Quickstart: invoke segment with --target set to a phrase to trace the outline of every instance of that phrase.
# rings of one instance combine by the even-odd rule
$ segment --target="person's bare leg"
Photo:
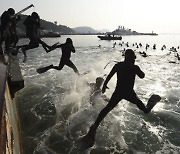
[[[71,60],[68,60],[66,63],[66,65],[73,69],[76,74],[80,75],[80,74],[77,68]]]
[[[92,147],[93,146],[95,141],[96,131],[101,122],[106,116],[118,103],[122,98],[120,96],[119,97],[117,93],[113,93],[113,94],[109,102],[106,106],[106,107],[102,109],[93,125],[92,124],[88,132],[82,139],[83,142],[86,142],[88,147]]]

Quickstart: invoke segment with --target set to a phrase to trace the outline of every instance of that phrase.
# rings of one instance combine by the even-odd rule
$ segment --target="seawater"
[[[22,63],[23,57],[22,53],[18,54],[23,75],[25,82],[25,87],[16,94],[16,101],[21,125],[23,150],[25,154],[76,154],[80,153],[103,154],[134,154],[138,153],[151,154],[153,153],[158,154],[176,154],[180,153],[180,93],[180,77],[179,62],[176,56],[177,53],[170,51],[170,47],[176,47],[178,52],[180,52],[178,48],[180,41],[180,35],[137,36],[123,36],[122,41],[107,41],[100,40],[94,35],[70,35],[72,36],[63,35],[59,38],[49,38],[43,39],[47,44],[51,45],[57,42],[64,43],[67,37],[72,38],[74,45],[76,49],[76,53],[72,55],[71,59],[81,73],[87,72],[88,73],[79,77],[69,67],[65,66],[61,71],[51,70],[40,75],[36,71],[37,68],[51,64],[58,65],[61,57],[61,50],[59,49],[46,53],[41,46],[35,49],[27,51],[28,59],[26,63]],[[90,90],[87,83],[95,82],[96,77],[101,76],[106,76],[112,68],[116,61],[120,61],[124,60],[123,51],[126,46],[119,46],[121,42],[128,43],[130,48],[134,49],[137,56],[136,63],[144,71],[146,75],[144,79],[136,78],[135,86],[135,90],[140,99],[146,104],[148,99],[152,93],[159,94],[162,98],[160,102],[153,108],[152,112],[146,115],[135,106],[127,101],[123,100],[111,111],[103,121],[97,131],[96,141],[94,146],[86,151],[79,151],[76,145],[76,141],[87,132],[101,110],[107,103],[97,97],[94,107],[89,102]],[[108,85],[110,89],[105,92],[106,96],[110,98],[114,90],[116,83],[116,75],[110,81]],[[142,57],[139,52],[146,51],[149,57]],[[27,39],[20,39],[19,44],[29,43]],[[135,43],[144,45],[136,49]],[[147,51],[145,49],[146,44],[151,45]],[[161,47],[166,44],[166,49],[162,51]],[[151,47],[156,44],[156,51]],[[113,48],[115,42],[116,46]]]

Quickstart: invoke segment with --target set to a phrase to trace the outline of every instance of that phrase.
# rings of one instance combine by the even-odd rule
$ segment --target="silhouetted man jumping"
[[[73,45],[73,42],[71,38],[67,38],[65,43],[63,44],[61,44],[54,46],[53,50],[55,48],[61,48],[62,50],[62,54],[61,59],[59,65],[60,66],[55,66],[51,64],[51,65],[41,68],[37,69],[38,74],[39,73],[43,73],[49,70],[49,69],[53,69],[60,70],[65,66],[63,65],[66,65],[73,69],[75,73],[77,73],[79,76],[79,72],[78,70],[71,60],[70,61],[71,53],[71,52],[75,53],[75,49]],[[48,50],[47,52],[49,52]],[[51,49],[50,50],[51,52]]]
[[[40,35],[40,30],[39,32],[41,24],[40,23],[40,17],[37,12],[33,12],[31,15],[26,18],[24,22],[23,22],[26,28],[26,35],[29,39],[30,40],[29,44],[25,45],[20,45],[22,46],[17,47],[17,49],[21,48],[22,50],[23,55],[24,53],[24,58],[23,62],[26,62],[27,58],[27,54],[26,53],[27,50],[32,49],[39,47],[39,45],[40,43],[45,50],[47,52],[53,47],[48,45],[43,41],[41,40]]]
[[[124,99],[132,103],[138,105],[136,106],[146,114],[148,114],[156,103],[162,98],[158,95],[153,95],[153,100],[149,99],[149,101],[153,102],[154,104],[149,105],[145,106],[142,101],[138,98],[133,88],[134,87],[135,77],[136,75],[141,78],[144,78],[145,76],[144,72],[140,69],[140,67],[134,64],[135,62],[136,56],[133,50],[128,48],[125,52],[125,60],[116,64],[115,65],[110,72],[105,81],[102,88],[102,93],[104,93],[108,87],[107,86],[108,83],[114,74],[117,74],[117,82],[115,90],[110,99],[108,104],[107,104],[105,108],[102,109],[93,125],[91,126],[89,131],[87,135],[86,136],[82,138],[82,142],[84,142],[83,148],[88,148],[94,145],[96,130],[100,124],[100,123],[111,110],[123,99]]]

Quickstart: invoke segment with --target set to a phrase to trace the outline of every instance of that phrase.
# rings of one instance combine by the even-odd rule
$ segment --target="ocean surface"
[[[71,68],[65,66],[61,71],[51,70],[40,75],[36,71],[37,68],[51,64],[58,65],[61,57],[61,49],[57,49],[47,54],[41,46],[35,49],[27,51],[28,58],[26,63],[23,63],[23,56],[21,52],[18,55],[23,76],[25,81],[25,87],[16,94],[16,100],[22,132],[22,141],[25,154],[106,154],[180,154],[180,62],[177,57],[177,53],[180,53],[180,35],[161,34],[157,36],[123,36],[122,41],[110,41],[100,40],[94,35],[70,35],[72,36],[63,35],[59,38],[49,38],[43,39],[47,44],[51,45],[57,42],[64,43],[67,37],[72,38],[76,52],[72,54],[71,59],[82,75],[78,77]],[[152,112],[146,115],[134,105],[123,99],[107,116],[103,121],[97,131],[96,140],[95,145],[86,151],[80,151],[77,147],[77,141],[81,136],[85,135],[101,110],[107,103],[99,97],[96,98],[94,106],[90,102],[90,88],[87,83],[94,83],[97,77],[106,77],[116,62],[124,60],[123,51],[128,48],[132,48],[135,52],[137,57],[136,62],[145,73],[146,75],[144,79],[136,78],[135,86],[134,88],[139,98],[146,104],[149,97],[154,93],[159,95],[163,98],[152,110]],[[116,76],[114,76],[107,85],[111,88],[106,91],[105,95],[110,98],[114,90],[116,83]],[[23,44],[28,43],[28,39],[21,39],[18,44]],[[148,57],[144,57],[139,53],[145,51]],[[142,43],[142,47],[137,48],[138,43]],[[149,44],[149,49],[145,49],[146,44]],[[156,44],[156,49],[152,49],[154,44]],[[167,47],[163,50],[161,49],[163,45]],[[173,47],[176,48],[176,51],[170,49]],[[127,41],[129,46],[127,47]]]

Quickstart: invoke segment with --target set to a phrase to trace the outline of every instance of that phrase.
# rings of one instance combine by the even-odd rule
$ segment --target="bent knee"
[[[34,45],[36,48],[39,47],[39,43],[38,43]]]

